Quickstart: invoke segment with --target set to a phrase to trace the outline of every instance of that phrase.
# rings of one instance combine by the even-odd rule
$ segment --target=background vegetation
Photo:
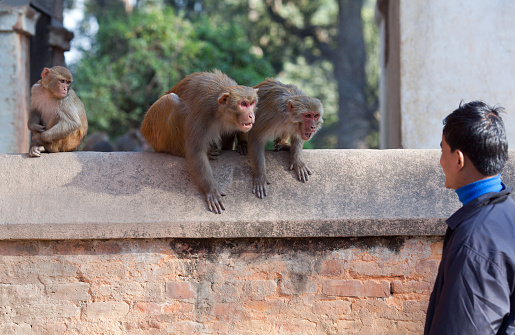
[[[77,34],[91,39],[91,48],[83,48],[81,58],[70,66],[74,75],[74,86],[86,106],[91,132],[103,131],[115,138],[134,128],[138,128],[148,107],[160,96],[189,73],[219,69],[243,85],[253,86],[267,77],[276,77],[285,82],[295,84],[308,94],[316,97],[323,102],[326,113],[324,127],[305,147],[318,148],[362,148],[378,146],[377,106],[378,84],[378,39],[377,29],[373,22],[374,1],[358,0],[323,0],[319,1],[299,0],[227,0],[223,1],[149,0],[130,1],[126,0],[86,0],[86,11]],[[68,0],[67,7],[76,7],[76,1]]]

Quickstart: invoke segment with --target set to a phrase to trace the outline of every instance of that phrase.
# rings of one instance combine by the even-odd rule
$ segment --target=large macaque
[[[248,149],[251,160],[253,176],[253,193],[261,199],[267,195],[266,185],[271,183],[266,178],[265,154],[265,144],[268,139],[275,138],[274,145],[277,150],[284,149],[289,149],[291,154],[290,169],[295,171],[299,181],[306,182],[312,173],[303,161],[301,157],[304,142],[310,139],[318,130],[323,122],[323,106],[319,100],[308,96],[294,85],[287,85],[272,79],[268,79],[253,87],[258,89],[258,101],[255,126],[248,134]],[[287,145],[288,137],[291,143]]]
[[[40,153],[44,151],[49,152],[59,152],[74,151],[79,145],[86,134],[88,127],[86,112],[83,104],[71,87],[72,80],[72,76],[69,70],[64,67],[58,66],[50,68],[45,68],[42,73],[42,79],[32,86],[31,93],[31,102],[28,123],[28,127],[32,134],[32,140],[29,152],[29,157],[40,157]]]
[[[141,133],[156,151],[185,157],[188,170],[194,180],[204,193],[210,211],[219,214],[225,209],[222,199],[223,193],[219,191],[213,176],[213,172],[209,163],[208,155],[213,143],[220,141],[221,135],[233,133],[237,131],[247,132],[252,128],[255,118],[254,111],[257,101],[257,94],[255,89],[249,87],[238,85],[235,81],[216,69],[214,72],[197,72],[187,76],[153,104],[146,114],[141,127]]]

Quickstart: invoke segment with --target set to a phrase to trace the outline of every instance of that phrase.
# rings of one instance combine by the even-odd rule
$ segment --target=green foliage
[[[240,27],[232,23],[213,25],[208,20],[191,22],[178,15],[170,8],[158,9],[150,6],[145,10],[138,10],[130,14],[121,15],[119,11],[105,13],[102,17],[98,17],[99,27],[94,47],[84,53],[82,58],[74,69],[74,86],[86,107],[91,132],[106,131],[114,138],[129,129],[139,127],[145,112],[159,97],[184,77],[193,72],[219,69],[243,85],[253,86],[273,73],[271,65],[264,59],[251,52],[252,47]]]

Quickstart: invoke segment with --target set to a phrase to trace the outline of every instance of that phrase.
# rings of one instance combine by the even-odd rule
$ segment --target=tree
[[[217,18],[220,23],[227,20],[237,21],[245,29],[251,43],[260,49],[271,63],[279,77],[302,83],[302,89],[309,94],[313,93],[324,102],[329,118],[319,134],[305,145],[315,144],[315,146],[344,148],[364,148],[377,145],[377,136],[372,141],[370,134],[377,133],[378,123],[374,115],[378,105],[378,76],[377,31],[373,22],[373,10],[374,2],[369,0],[322,0],[318,1],[300,0],[238,0],[219,2],[214,2],[199,0],[168,0],[166,1],[193,20],[202,20],[206,17]],[[326,91],[335,82],[337,101]],[[324,86],[315,86],[324,79],[328,84]],[[333,122],[333,111],[339,115]],[[370,56],[375,57],[371,62]]]
[[[337,148],[367,148],[366,138],[370,131],[372,114],[367,105],[367,83],[365,67],[366,61],[366,55],[361,12],[363,0],[337,0],[337,6],[336,17],[327,16],[324,23],[316,18],[320,8],[320,3],[304,0],[290,1],[285,6],[282,1],[272,0],[264,0],[265,7],[273,21],[279,24],[287,35],[291,35],[304,43],[297,44],[291,52],[303,54],[310,63],[323,59],[331,63],[334,77],[337,83],[339,115],[337,126],[338,137]],[[296,22],[290,19],[289,11],[295,11]],[[295,8],[291,7],[290,3],[295,3]]]
[[[132,12],[122,11],[115,6],[114,10],[105,7],[96,12],[99,28],[96,34],[94,47],[84,53],[82,59],[73,70],[75,74],[75,87],[86,107],[91,131],[105,131],[116,137],[131,128],[138,128],[148,107],[180,80],[188,74],[199,71],[210,71],[217,68],[226,73],[242,85],[253,85],[274,73],[271,65],[264,59],[251,51],[251,46],[241,28],[236,24],[227,22],[214,24],[209,20],[190,22],[168,7],[145,6],[141,8],[134,8]]]

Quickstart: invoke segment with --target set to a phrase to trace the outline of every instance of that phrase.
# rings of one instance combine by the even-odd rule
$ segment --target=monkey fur
[[[222,141],[220,136],[238,131],[247,132],[252,128],[255,119],[254,110],[257,100],[257,94],[254,88],[239,85],[231,78],[216,69],[214,72],[199,72],[188,75],[154,103],[147,112],[142,123],[140,131],[155,151],[185,157],[188,170],[194,181],[204,193],[210,211],[219,214],[225,209],[222,199],[223,194],[217,187],[209,161],[208,154],[214,142]]]
[[[88,126],[86,112],[83,104],[71,87],[71,84],[73,80],[70,71],[64,67],[58,66],[50,68],[45,68],[42,73],[42,79],[32,86],[31,91],[31,102],[28,123],[28,127],[32,134],[32,140],[29,152],[29,157],[40,157],[40,153],[44,151],[49,152],[59,152],[74,151],[79,145],[87,132]]]
[[[265,154],[265,146],[268,139],[275,139],[274,143],[276,150],[290,150],[290,170],[294,170],[299,180],[303,182],[307,181],[312,173],[302,159],[301,155],[304,142],[310,139],[320,128],[323,122],[323,105],[319,100],[306,95],[297,86],[284,84],[277,80],[267,79],[253,87],[258,89],[258,100],[255,124],[248,134],[248,148],[253,174],[253,192],[259,198],[264,198],[267,194],[267,184],[271,184],[266,177]],[[290,145],[286,144],[290,138]]]

